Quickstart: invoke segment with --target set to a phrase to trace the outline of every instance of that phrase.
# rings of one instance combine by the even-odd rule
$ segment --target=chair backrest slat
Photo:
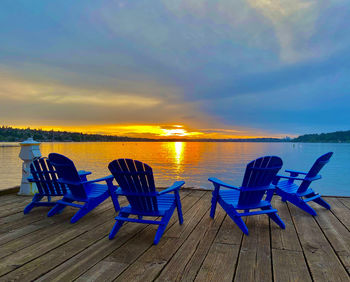
[[[39,159],[39,162],[42,170],[42,174],[47,182],[47,188],[50,194],[57,194],[57,192],[54,188],[54,186],[51,178],[49,173],[48,172],[47,164],[43,159]]]
[[[44,157],[36,159],[31,163],[30,168],[31,173],[35,183],[38,189],[38,193],[42,195],[49,196],[63,196],[66,192],[66,187],[64,184],[58,183],[57,178],[57,173],[54,169],[50,163],[49,159]]]
[[[260,188],[269,187],[275,177],[277,173],[281,168],[283,164],[282,160],[278,157],[274,156],[265,156],[255,160],[251,162],[247,165],[245,174],[244,176],[239,199],[239,205],[254,205],[259,203],[262,199],[266,192],[264,189],[260,190],[256,190],[253,188]]]
[[[67,184],[68,187],[70,191],[75,198],[79,198],[83,200],[88,198],[84,188],[83,184],[80,183],[81,181],[80,177],[76,168],[72,160],[62,155],[55,153],[51,153],[48,157],[50,162],[57,172],[58,178],[63,181],[72,182],[76,182],[77,184],[75,185],[71,184]]]
[[[67,191],[67,186],[64,184],[58,182],[58,177],[57,173],[55,169],[52,165],[48,159],[47,159],[46,163],[48,168],[48,174],[49,174],[53,184],[55,190],[57,194],[61,194],[64,195]]]
[[[108,167],[111,172],[115,178],[124,193],[133,193],[133,195],[126,196],[133,210],[145,212],[154,212],[158,211],[158,205],[156,196],[151,196],[155,194],[156,192],[152,168],[146,164],[136,160],[128,159],[118,159],[111,162]],[[149,194],[150,196],[144,196]]]
[[[298,193],[302,193],[306,191],[309,187],[312,181],[307,180],[316,176],[317,176],[320,171],[329,161],[333,154],[333,152],[329,152],[319,157],[315,162],[305,177],[305,179],[301,184],[297,191]]]

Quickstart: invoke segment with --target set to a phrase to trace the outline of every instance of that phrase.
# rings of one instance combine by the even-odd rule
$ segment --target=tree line
[[[292,140],[294,142],[300,142],[321,143],[350,143],[350,130],[346,131],[340,131],[328,133],[314,134],[306,134],[298,137]]]
[[[94,134],[87,134],[71,132],[61,131],[55,131],[53,130],[47,131],[39,129],[30,129],[32,128],[21,129],[4,126],[0,127],[0,141],[5,142],[20,142],[32,137],[34,140],[42,142],[82,142],[105,141],[115,142],[118,141],[143,141],[143,138],[135,138],[119,136],[115,136]]]
[[[235,139],[197,139],[175,138],[161,139],[137,138],[122,136],[103,135],[95,134],[88,134],[72,132],[35,129],[28,128],[24,129],[14,128],[6,126],[2,126],[0,129],[0,142],[20,142],[32,137],[34,140],[42,142],[119,142],[127,142],[134,141],[138,142],[147,141],[157,141],[170,142],[174,141],[197,142],[292,142],[323,143],[350,143],[350,131],[339,131],[330,133],[312,134],[305,134],[293,139],[288,137],[284,138],[269,138]]]

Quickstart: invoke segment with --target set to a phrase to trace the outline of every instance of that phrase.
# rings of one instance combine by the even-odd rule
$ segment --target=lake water
[[[94,172],[90,179],[104,176],[110,174],[107,167],[110,161],[119,158],[130,158],[142,161],[150,165],[153,169],[157,186],[164,187],[171,185],[175,180],[184,180],[186,187],[212,188],[212,184],[207,181],[208,177],[216,177],[231,184],[239,186],[241,183],[246,164],[255,158],[265,155],[276,155],[281,157],[284,163],[282,173],[284,169],[292,169],[306,171],[310,168],[316,158],[325,153],[331,151],[335,152],[332,158],[321,172],[322,179],[314,182],[314,187],[317,192],[326,195],[333,195],[350,196],[350,144],[270,143],[241,143],[191,142],[98,142],[94,143],[42,143],[40,147],[43,156],[47,156],[51,151],[66,155],[74,161],[78,169],[88,170]],[[18,156],[21,147],[4,147],[0,146],[0,189],[6,189],[20,184],[21,178],[21,161]]]

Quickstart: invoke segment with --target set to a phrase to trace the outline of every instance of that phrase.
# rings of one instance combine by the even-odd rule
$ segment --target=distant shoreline
[[[17,144],[0,144],[0,147],[18,147],[21,145]],[[8,143],[12,143],[14,142],[10,142]],[[4,143],[6,143],[5,140]]]
[[[214,140],[216,139],[208,140],[194,140],[172,139],[164,139],[166,140],[158,139],[152,140],[131,140],[109,141],[62,141],[56,140],[50,141],[46,141],[34,140],[42,143],[115,143],[113,142],[120,143],[133,143],[131,142],[140,143],[163,142],[181,142],[196,143],[194,142],[203,143],[280,143],[301,144],[350,144],[350,142],[329,141],[327,142],[317,141],[319,142],[297,141],[287,141],[283,140],[279,141],[266,141],[244,140],[239,139],[235,140]],[[0,147],[20,147],[20,143],[26,140],[21,140],[23,141],[18,141],[18,144],[5,144],[8,143],[13,143],[13,141],[0,141]]]
[[[340,131],[328,133],[314,134],[308,134],[302,135],[296,138],[285,137],[285,138],[264,137],[258,138],[236,138],[214,139],[206,138],[196,139],[180,138],[183,136],[179,136],[175,138],[164,138],[160,139],[148,138],[137,138],[133,137],[108,135],[94,134],[87,134],[75,132],[55,131],[53,130],[49,131],[38,129],[22,129],[3,126],[0,129],[0,142],[21,142],[31,137],[35,140],[41,142],[244,142],[265,143],[269,142],[282,143],[350,143],[350,131]]]

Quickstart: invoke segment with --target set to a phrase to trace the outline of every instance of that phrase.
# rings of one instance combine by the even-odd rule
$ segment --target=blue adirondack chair
[[[214,184],[214,190],[212,194],[212,202],[210,216],[214,218],[217,204],[218,202],[231,218],[246,235],[249,235],[248,229],[241,216],[248,216],[262,214],[266,214],[283,229],[285,229],[285,224],[277,214],[277,210],[272,208],[271,201],[274,193],[275,187],[271,184],[277,173],[281,169],[283,162],[279,157],[273,156],[264,156],[252,161],[247,165],[241,188],[223,182],[216,178],[209,178],[208,180]],[[220,187],[230,188],[224,190],[220,190]],[[243,210],[243,212],[238,211]]]
[[[284,170],[291,175],[289,176],[284,176],[278,175],[273,183],[276,183],[276,192],[282,199],[282,201],[288,201],[305,211],[314,216],[318,215],[317,214],[314,209],[307,204],[307,202],[313,201],[327,209],[331,208],[329,204],[321,198],[319,194],[314,192],[310,187],[311,183],[316,180],[321,179],[321,175],[317,175],[320,171],[329,161],[334,152],[328,152],[317,159],[309,171],[310,172],[303,172],[291,170]],[[301,181],[300,185],[295,184],[294,181]],[[280,181],[281,178],[285,178],[289,180]],[[297,177],[300,175],[304,175],[306,177]]]
[[[154,244],[157,245],[176,207],[177,208],[179,223],[183,224],[183,219],[180,199],[179,190],[185,181],[177,181],[170,187],[160,192],[156,191],[153,175],[152,168],[146,164],[136,160],[128,159],[119,159],[111,162],[108,167],[111,172],[118,183],[120,187],[115,191],[111,191],[111,195],[114,203],[117,202],[116,198],[120,195],[126,196],[129,202],[129,205],[121,208],[119,213],[116,218],[116,222],[109,235],[109,239],[113,239],[122,226],[124,222],[132,222],[159,225],[154,240]],[[161,220],[145,220],[142,216],[161,217]],[[133,218],[129,218],[129,215],[137,215],[139,219]],[[119,205],[115,209],[119,211]],[[173,194],[168,193],[173,192]]]
[[[38,190],[34,195],[31,203],[26,206],[23,212],[26,214],[30,212],[34,207],[41,206],[54,206],[56,203],[56,201],[52,201],[52,197],[57,197],[62,196],[66,193],[67,189],[66,185],[58,182],[57,172],[46,157],[41,157],[33,160],[30,166],[31,177],[27,178],[30,182],[35,183]],[[78,172],[81,180],[85,181],[87,175],[91,174],[91,172],[83,171],[83,170]],[[47,201],[42,201],[44,197],[47,197]]]
[[[96,207],[110,196],[108,186],[114,187],[112,183],[113,179],[112,175],[106,177],[88,181],[81,179],[77,170],[73,162],[68,158],[62,155],[55,153],[51,153],[48,157],[50,162],[55,168],[59,177],[58,182],[67,185],[68,189],[61,200],[57,201],[56,205],[49,211],[48,216],[52,216],[61,211],[67,206],[75,207],[79,209],[77,213],[72,217],[70,222],[74,223]],[[108,185],[96,184],[96,182],[106,181]],[[85,203],[83,204],[77,204],[76,201]]]

